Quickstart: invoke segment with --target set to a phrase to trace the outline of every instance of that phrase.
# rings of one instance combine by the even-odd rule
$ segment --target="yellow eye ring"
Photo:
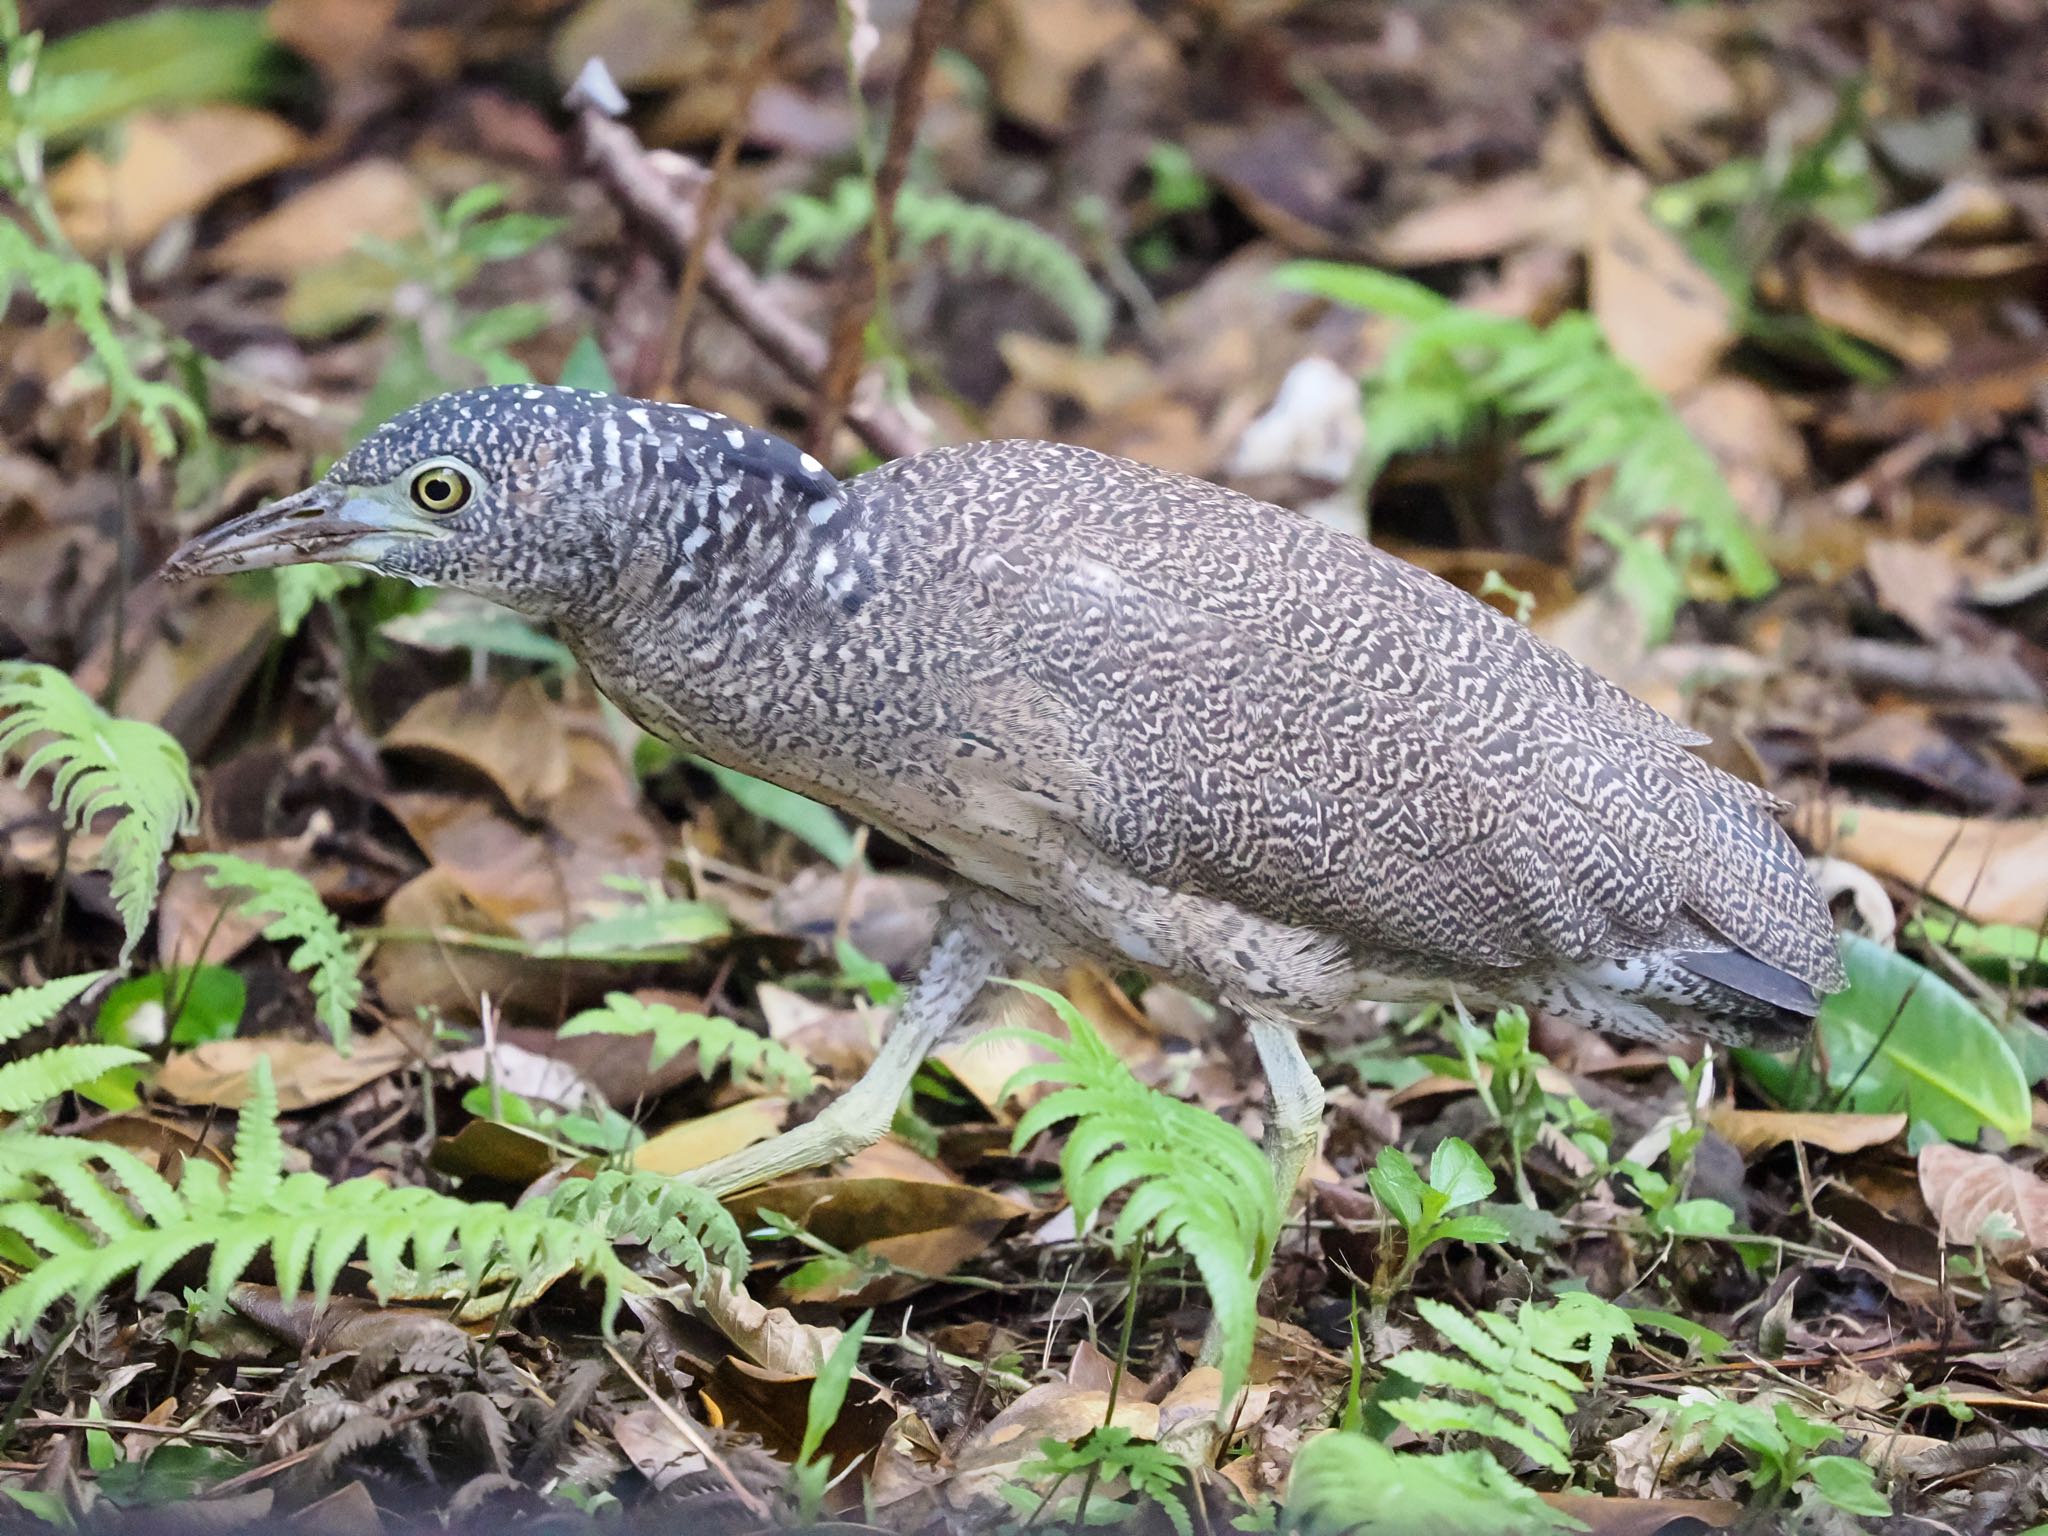
[[[457,469],[444,465],[427,468],[415,475],[410,484],[410,496],[415,505],[429,513],[443,516],[457,511],[469,501],[473,489],[469,477]]]

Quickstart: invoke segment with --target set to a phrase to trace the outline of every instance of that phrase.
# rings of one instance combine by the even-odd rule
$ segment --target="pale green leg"
[[[998,972],[999,956],[972,920],[946,910],[926,964],[909,989],[868,1072],[812,1121],[681,1175],[720,1196],[756,1186],[796,1172],[818,1168],[871,1146],[886,1133],[916,1072],[937,1045],[961,1022],[980,990]]]

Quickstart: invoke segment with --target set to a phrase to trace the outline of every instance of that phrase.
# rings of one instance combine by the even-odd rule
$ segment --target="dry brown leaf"
[[[694,1306],[758,1366],[789,1377],[814,1378],[844,1336],[840,1329],[800,1323],[786,1308],[769,1308],[758,1302],[721,1270],[713,1270],[706,1285],[694,1294]]]
[[[1595,200],[1589,252],[1590,306],[1614,352],[1638,371],[1650,385],[1667,394],[1680,394],[1704,382],[1739,334],[1733,303],[1724,289],[1698,265],[1676,237],[1650,217],[1643,205],[1647,190],[1639,177],[1622,174],[1611,179]]]
[[[1587,90],[1603,121],[1643,168],[1658,178],[1667,178],[1684,169],[1674,151],[1693,151],[1702,129],[1736,114],[1742,102],[1736,81],[1709,50],[1674,31],[1612,25],[1595,33],[1585,46],[1583,61]]]
[[[958,1180],[950,1171],[891,1138],[852,1156],[840,1171],[828,1176],[791,1179],[733,1197],[725,1203],[743,1226],[754,1224],[763,1210],[774,1210],[841,1250],[863,1249],[909,1273],[887,1275],[851,1296],[791,1295],[792,1300],[838,1300],[853,1305],[875,1305],[899,1299],[922,1287],[921,1277],[942,1278],[983,1251],[1015,1220],[1032,1212],[1028,1206]]]
[[[701,1117],[677,1123],[652,1136],[632,1153],[635,1169],[671,1175],[682,1174],[779,1133],[789,1108],[786,1098],[762,1097],[743,1101]]]
[[[1019,1467],[1040,1457],[1039,1444],[1048,1438],[1067,1445],[1106,1425],[1126,1429],[1138,1440],[1156,1441],[1160,1429],[1161,1407],[1121,1394],[1111,1415],[1106,1391],[1076,1389],[1060,1381],[1031,1388],[968,1438],[956,1457],[955,1475],[944,1487],[945,1502],[959,1510],[1004,1508],[1000,1489],[1017,1481]]]
[[[1168,77],[1177,67],[1177,56],[1166,35],[1127,0],[1000,0],[974,9],[973,26],[984,34],[985,57],[994,61],[992,85],[1005,114],[1055,138],[1070,126],[1076,87],[1087,73],[1102,68],[1124,83]]]
[[[1787,1142],[1800,1142],[1838,1153],[1850,1153],[1887,1144],[1904,1133],[1908,1117],[1902,1114],[1840,1114],[1744,1110],[1717,1105],[1709,1110],[1708,1119],[1712,1129],[1746,1155]]]
[[[1799,302],[1813,319],[1880,347],[1916,369],[1934,369],[1948,362],[1956,349],[1955,324],[1969,314],[1942,313],[1955,307],[1941,304],[1925,282],[1857,262],[1837,251],[1803,251],[1796,265]]]
[[[1587,221],[1587,199],[1583,187],[1555,184],[1536,172],[1522,171],[1446,199],[1432,202],[1397,220],[1373,241],[1377,260],[1391,266],[1423,266],[1488,259],[1537,241],[1577,247]]]
[[[273,114],[224,102],[170,115],[139,114],[124,124],[119,157],[110,162],[94,149],[75,153],[50,179],[49,191],[67,235],[83,250],[96,253],[118,245],[132,249],[146,244],[175,219],[203,211],[221,193],[292,164],[305,152],[306,140],[300,132]]]
[[[1810,845],[1829,855],[1844,858],[1978,920],[2034,928],[2048,915],[2048,818],[1991,819],[1958,817],[1815,798],[1800,805],[1799,828]]]
[[[346,1057],[330,1043],[276,1038],[231,1039],[212,1042],[169,1056],[152,1081],[152,1090],[187,1103],[237,1108],[248,1100],[250,1072],[258,1060],[269,1061],[280,1110],[294,1111],[335,1100],[414,1062],[414,1051],[394,1033],[388,1031],[357,1039]]]
[[[567,711],[550,699],[540,678],[530,676],[510,686],[488,690],[458,687],[439,690],[419,700],[384,736],[385,748],[441,755],[465,764],[495,783],[515,810],[535,817],[570,787],[571,766]]]
[[[616,1417],[612,1425],[612,1436],[631,1465],[660,1492],[680,1479],[708,1471],[709,1464],[702,1451],[676,1428],[672,1417],[651,1406],[639,1407]]]
[[[1697,1527],[1726,1530],[1744,1519],[1748,1512],[1743,1503],[1730,1499],[1634,1498],[1601,1495],[1545,1492],[1538,1495],[1553,1509],[1583,1524],[1588,1536],[1662,1536],[1666,1533],[1692,1532]]]
[[[2003,1258],[2048,1247],[2048,1183],[2032,1172],[1995,1155],[1972,1151],[1945,1143],[1933,1143],[1922,1149],[1917,1162],[1921,1193],[1937,1219],[1944,1242],[1967,1248],[1982,1243],[1990,1254]],[[1986,1223],[1994,1221],[2013,1235],[1985,1237]]]
[[[366,236],[399,242],[419,232],[422,219],[422,192],[406,169],[394,160],[370,158],[356,161],[347,168],[307,188],[236,232],[212,253],[216,266],[243,275],[285,278],[348,256]]]

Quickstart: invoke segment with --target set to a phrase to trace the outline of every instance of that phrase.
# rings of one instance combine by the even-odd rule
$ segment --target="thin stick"
[[[695,1424],[672,1405],[657,1395],[652,1386],[639,1375],[615,1345],[607,1341],[603,1348],[616,1365],[678,1433],[717,1471],[752,1515],[766,1521],[771,1514],[765,1503],[740,1481],[727,1463],[703,1436]]]
[[[674,399],[686,371],[693,312],[704,282],[707,253],[717,227],[725,192],[745,136],[753,103],[793,19],[796,0],[770,0],[761,24],[760,34],[741,81],[737,106],[715,151],[709,179],[697,204],[698,227],[686,253],[663,350],[655,393],[658,398]]]
[[[569,105],[577,112],[584,158],[623,213],[656,240],[668,259],[680,266],[697,234],[698,220],[694,203],[678,192],[670,177],[702,169],[683,156],[664,155],[660,163],[642,146],[629,128],[611,119],[594,91],[580,86],[569,96]],[[792,381],[804,388],[813,388],[827,361],[826,343],[818,335],[775,303],[766,286],[724,242],[713,236],[705,245],[703,289]],[[844,420],[877,453],[886,458],[909,457],[928,446],[923,433],[888,405],[852,402]]]
[[[808,435],[811,452],[828,459],[831,442],[847,413],[863,360],[865,335],[871,315],[881,315],[886,332],[896,203],[905,178],[924,107],[931,64],[953,17],[953,0],[919,0],[903,66],[896,84],[884,155],[874,179],[870,238],[837,314]]]

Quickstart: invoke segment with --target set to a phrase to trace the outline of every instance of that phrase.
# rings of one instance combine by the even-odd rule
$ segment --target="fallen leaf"
[[[1373,241],[1377,261],[1390,266],[1418,267],[1488,259],[1537,241],[1577,247],[1587,223],[1587,200],[1583,187],[1558,184],[1535,172],[1521,172],[1427,205],[1397,220]]]
[[[676,1428],[670,1417],[652,1406],[639,1407],[616,1417],[612,1425],[612,1436],[633,1467],[660,1492],[679,1480],[708,1470],[708,1463],[702,1451]]]
[[[383,737],[385,749],[436,754],[463,763],[494,783],[516,811],[536,817],[569,788],[571,775],[570,739],[565,728],[566,712],[548,696],[541,678],[530,676],[510,686],[489,690],[460,687],[437,690],[418,701]]]
[[[1966,818],[1830,800],[1805,801],[1797,814],[1803,837],[1820,852],[1847,859],[1979,921],[2035,928],[2048,912],[2048,818]]]
[[[1643,205],[1647,190],[1639,177],[1620,174],[1609,181],[1594,202],[1589,258],[1590,307],[1615,354],[1635,368],[1651,386],[1667,394],[1679,394],[1704,382],[1739,334],[1733,303],[1724,289],[1694,261],[1679,239],[1651,218]]]
[[[269,1061],[280,1110],[295,1111],[337,1099],[415,1062],[415,1050],[391,1030],[356,1038],[351,1054],[344,1056],[330,1043],[276,1038],[232,1039],[212,1042],[169,1056],[151,1083],[152,1090],[187,1103],[239,1108],[248,1098],[250,1072],[258,1060]]]
[[[1683,169],[1679,156],[1695,161],[1701,130],[1736,114],[1742,102],[1736,81],[1708,49],[1672,30],[1610,25],[1593,34],[1584,48],[1583,63],[1587,91],[1603,121],[1643,168],[1658,178],[1668,178]]]
[[[840,1329],[800,1323],[786,1308],[764,1306],[720,1270],[713,1270],[707,1284],[694,1293],[695,1307],[755,1364],[767,1371],[790,1377],[814,1378],[845,1335]]]
[[[704,1116],[671,1125],[642,1143],[631,1155],[635,1169],[671,1175],[684,1174],[724,1156],[770,1138],[782,1130],[789,1102],[776,1096],[748,1099]]]
[[[212,252],[215,266],[242,275],[288,278],[306,270],[347,257],[365,237],[401,242],[420,231],[423,212],[421,191],[405,168],[394,160],[371,158],[353,162],[349,167],[301,191],[237,231]]]
[[[1710,1128],[1746,1155],[1787,1142],[1810,1144],[1832,1152],[1845,1154],[1884,1145],[1904,1134],[1909,1118],[1904,1114],[1844,1114],[1743,1110],[1717,1105],[1708,1112]]]
[[[887,1274],[849,1295],[791,1296],[792,1300],[836,1300],[852,1305],[876,1305],[898,1300],[922,1287],[925,1278],[940,1279],[985,1250],[1010,1223],[1032,1212],[1030,1207],[958,1180],[946,1169],[890,1138],[853,1156],[837,1174],[788,1180],[730,1198],[726,1206],[745,1227],[756,1223],[762,1211],[773,1210],[842,1251],[862,1250],[908,1273]]]
[[[131,249],[145,245],[175,219],[203,211],[222,193],[292,164],[305,152],[306,137],[274,114],[223,102],[169,115],[139,113],[123,126],[119,156],[110,161],[96,150],[84,150],[69,158],[50,179],[49,192],[67,236],[83,250],[95,254],[117,245]]]
[[[1007,1509],[1002,1490],[1019,1482],[1019,1468],[1038,1458],[1043,1440],[1071,1444],[1106,1425],[1126,1429],[1138,1440],[1157,1441],[1161,1415],[1160,1406],[1120,1394],[1112,1415],[1106,1391],[1076,1389],[1060,1381],[1031,1388],[968,1438],[955,1459],[955,1475],[943,1488],[947,1504],[960,1511]]]
[[[1164,78],[1176,70],[1177,56],[1165,33],[1127,0],[1001,0],[974,10],[973,27],[984,34],[984,49],[976,56],[993,60],[992,83],[1003,112],[1048,136],[1058,137],[1071,123],[1076,89],[1086,74],[1099,69],[1130,89],[1139,81]]]
[[[1995,1257],[2006,1258],[2048,1247],[2048,1184],[2037,1175],[1998,1156],[1935,1141],[1922,1149],[1917,1160],[1920,1189],[1946,1243],[1962,1247],[1982,1246]],[[1995,1221],[2006,1231],[1996,1236],[1986,1236],[1986,1223]]]
[[[1690,1536],[1698,1528],[1727,1529],[1744,1519],[1748,1512],[1744,1504],[1730,1499],[1634,1498],[1585,1494],[1545,1492],[1539,1495],[1551,1508],[1582,1524],[1587,1536]]]

